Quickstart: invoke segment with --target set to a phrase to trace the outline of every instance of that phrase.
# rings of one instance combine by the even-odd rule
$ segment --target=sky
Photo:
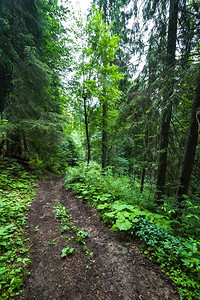
[[[92,0],[72,0],[70,1],[75,9],[75,10],[79,8],[79,6],[83,14],[87,13],[87,9],[90,7],[91,7]]]
[[[91,7],[92,0],[68,0],[70,1],[66,0],[60,0],[57,2],[65,6],[65,4],[68,4],[70,2],[75,9],[76,10],[78,10],[80,8],[82,12],[82,13],[86,13],[88,8]]]
[[[90,6],[92,1],[90,0],[78,0],[78,1],[80,4],[81,10],[84,12],[88,11],[87,10]],[[72,0],[72,2],[75,2],[77,0]]]

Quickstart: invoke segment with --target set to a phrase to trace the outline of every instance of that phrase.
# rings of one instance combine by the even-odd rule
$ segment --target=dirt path
[[[123,241],[119,234],[111,231],[99,220],[97,212],[89,205],[84,203],[80,199],[76,199],[71,192],[63,188],[63,178],[40,181],[38,193],[30,211],[28,232],[30,236],[31,249],[30,252],[32,264],[30,268],[31,274],[27,278],[25,282],[25,292],[17,299],[35,299],[40,300],[50,299],[81,300],[94,300],[98,299],[103,300],[116,300],[120,299],[127,300],[172,300],[179,299],[176,288],[172,284],[170,280],[163,274],[158,266],[151,263],[144,259],[141,255],[138,247],[138,243]],[[85,239],[87,247],[95,254],[91,258],[82,251],[82,246],[76,242],[72,236],[73,233],[68,234],[68,243],[76,249],[75,254],[66,257],[62,259],[61,256],[62,249],[66,246],[66,239],[67,233],[61,233],[61,227],[60,222],[55,216],[55,200],[60,201],[67,209],[72,216],[71,222],[77,227],[88,232],[88,237]]]

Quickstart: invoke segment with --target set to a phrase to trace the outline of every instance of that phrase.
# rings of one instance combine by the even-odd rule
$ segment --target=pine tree
[[[58,76],[58,72],[62,65],[61,55],[65,56],[64,43],[59,36],[62,32],[62,26],[59,20],[61,15],[61,10],[56,4],[41,0],[35,1],[24,1],[17,2],[9,2],[1,6],[1,11],[3,27],[3,43],[1,45],[1,50],[0,67],[5,71],[0,74],[4,74],[4,92],[1,97],[1,112],[8,121],[6,126],[7,156],[19,156],[24,152],[35,153],[46,157],[51,148],[53,152],[57,146],[61,131],[61,110],[59,90],[60,88],[60,80]]]

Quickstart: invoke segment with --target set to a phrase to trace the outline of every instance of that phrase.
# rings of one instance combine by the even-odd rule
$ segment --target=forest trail
[[[176,288],[172,283],[161,271],[159,266],[148,261],[140,254],[138,242],[131,241],[124,241],[120,233],[110,231],[103,222],[99,220],[97,212],[89,204],[83,203],[81,199],[75,198],[72,192],[66,190],[63,186],[63,178],[55,178],[57,179],[40,180],[36,199],[32,202],[32,206],[30,210],[28,222],[28,233],[30,237],[30,258],[32,262],[30,269],[30,274],[25,280],[24,293],[16,299],[32,299],[43,300],[47,299],[84,300],[116,300],[120,299],[127,300],[172,300],[179,299]],[[87,255],[82,249],[83,246],[77,243],[73,232],[67,232],[61,233],[61,226],[60,222],[56,217],[56,213],[55,209],[56,199],[66,207],[72,217],[71,223],[82,230],[88,232],[88,237],[84,240],[89,250],[94,253],[94,256]],[[67,235],[68,237],[68,245],[75,247],[75,253],[64,258],[61,258],[62,249],[66,247]]]

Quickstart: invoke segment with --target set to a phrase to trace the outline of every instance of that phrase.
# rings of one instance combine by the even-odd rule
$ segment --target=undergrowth
[[[26,224],[26,213],[35,194],[32,188],[34,184],[33,180],[30,176],[16,160],[12,159],[10,160],[4,160],[0,166],[0,241],[0,299],[10,299],[14,296],[19,294],[22,286],[22,281],[23,277],[26,272],[26,266],[30,261],[26,253],[28,249],[26,245],[26,240],[23,235]]]
[[[167,275],[169,275],[178,286],[181,297],[184,297],[189,300],[196,299],[200,299],[200,243],[197,237],[198,232],[193,227],[193,223],[187,220],[195,217],[195,227],[197,226],[198,218],[198,214],[192,214],[184,208],[182,223],[172,219],[170,209],[167,205],[167,201],[165,201],[162,210],[153,203],[153,194],[151,195],[147,192],[140,194],[138,183],[131,183],[129,178],[119,178],[115,177],[109,172],[103,176],[101,172],[100,166],[93,162],[89,166],[83,164],[78,167],[68,169],[65,180],[65,185],[72,188],[76,195],[84,200],[89,202],[100,211],[100,216],[111,228],[111,230],[118,231],[124,231],[130,236],[138,236],[144,243],[143,252],[151,259],[155,259],[160,263]],[[187,218],[188,214],[190,218]]]
[[[58,201],[56,201],[56,206],[54,207],[56,211],[56,217],[60,220],[61,224],[61,232],[64,233],[70,233],[72,234],[68,235],[67,234],[66,245],[62,250],[61,257],[64,258],[69,255],[71,255],[75,253],[75,249],[76,248],[72,247],[72,243],[74,243],[74,234],[75,236],[75,244],[77,244],[82,247],[82,251],[87,255],[89,260],[93,257],[94,254],[90,250],[87,246],[85,239],[88,235],[89,234],[85,231],[81,229],[76,227],[74,223],[71,222],[72,217],[71,216],[66,208]]]

